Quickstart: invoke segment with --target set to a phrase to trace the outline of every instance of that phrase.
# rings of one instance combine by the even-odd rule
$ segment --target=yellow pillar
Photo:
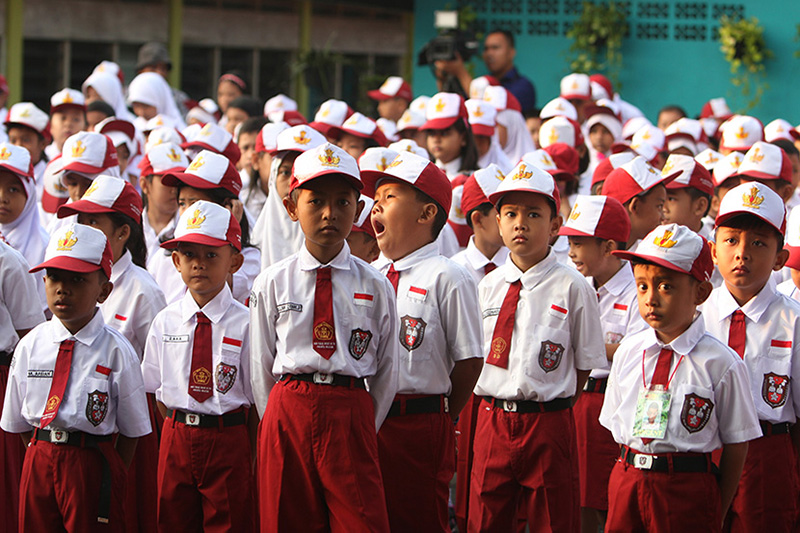
[[[169,76],[169,82],[172,87],[180,88],[181,84],[182,42],[183,0],[168,0],[168,39],[167,46],[172,66]]]
[[[406,31],[406,50],[402,62],[402,76],[413,88],[413,73],[415,61],[414,46],[414,15],[410,13],[403,14],[404,24]]]
[[[298,11],[299,19],[298,47],[297,54],[302,57],[306,54],[311,51],[312,10],[312,4],[311,0],[301,0]],[[295,77],[296,97],[299,111],[305,116],[309,116],[309,91],[303,72],[298,72]]]
[[[8,106],[20,101],[22,97],[23,59],[23,35],[24,13],[23,0],[6,0],[5,53],[6,70],[5,74],[9,87],[9,93]]]

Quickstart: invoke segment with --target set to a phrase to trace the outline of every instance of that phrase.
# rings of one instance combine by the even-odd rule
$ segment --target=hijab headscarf
[[[114,111],[116,118],[133,122],[136,117],[128,109],[126,104],[122,85],[118,77],[108,72],[95,70],[82,84],[82,90],[85,96],[89,87],[93,88],[98,94],[102,100],[111,106]]]
[[[504,126],[507,132],[507,137],[506,144],[502,149],[513,166],[520,161],[524,154],[535,149],[532,139],[526,125],[524,116],[520,112],[513,109],[497,110],[497,124]]]
[[[32,179],[21,178],[27,197],[26,203],[19,217],[10,223],[0,224],[0,231],[8,243],[25,257],[30,265],[37,265],[43,262],[46,247],[50,236],[41,225],[35,184]]]
[[[157,113],[172,119],[176,122],[178,129],[184,128],[185,124],[176,104],[171,88],[166,81],[160,74],[153,72],[145,72],[136,76],[131,82],[128,88],[128,103],[132,105],[134,101],[155,107]],[[140,130],[144,130],[145,120],[141,117],[137,117],[136,122]]]

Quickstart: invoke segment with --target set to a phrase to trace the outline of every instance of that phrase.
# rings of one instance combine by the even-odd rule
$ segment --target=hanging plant
[[[800,42],[800,24],[797,24],[796,29],[796,34],[794,38],[795,43],[796,42]],[[800,58],[800,49],[794,52],[794,57],[796,58]]]
[[[730,65],[731,83],[736,87],[741,87],[742,95],[748,99],[746,110],[750,110],[758,105],[764,92],[769,88],[766,78],[766,69],[765,62],[775,54],[767,48],[764,36],[764,29],[760,25],[758,19],[754,17],[747,19],[722,16],[720,20],[719,37],[721,51]]]
[[[581,12],[567,33],[567,37],[573,40],[568,51],[571,71],[585,73],[604,72],[610,79],[615,86],[619,86],[619,75],[622,65],[622,40],[629,30],[624,9],[618,4],[613,1],[607,4],[594,4],[584,0]]]

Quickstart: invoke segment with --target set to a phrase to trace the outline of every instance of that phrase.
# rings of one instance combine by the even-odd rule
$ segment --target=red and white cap
[[[184,172],[168,172],[162,176],[162,184],[169,187],[176,187],[181,183],[197,189],[213,189],[222,188],[238,196],[242,186],[240,175],[229,159],[222,155],[209,150],[202,150],[194,159]]]
[[[715,187],[719,187],[721,185],[728,179],[732,177],[736,177],[739,168],[744,158],[744,154],[740,152],[731,152],[731,153],[723,157],[714,168],[712,172],[712,176],[714,181]]]
[[[50,102],[51,104],[50,113],[52,114],[59,111],[71,108],[86,112],[85,100],[82,92],[69,88],[65,88],[52,95]]]
[[[142,199],[130,182],[117,177],[101,175],[97,177],[79,200],[75,202],[63,205],[57,211],[58,218],[63,218],[80,213],[120,213],[128,216],[140,224],[143,207]]]
[[[124,144],[127,148],[129,152],[129,157],[133,157],[137,152],[136,129],[132,122],[112,117],[108,117],[94,126],[94,131],[106,135],[110,137],[115,147]]]
[[[386,100],[392,98],[400,98],[410,102],[413,100],[413,94],[410,85],[400,77],[396,76],[389,76],[379,88],[380,89],[367,91],[367,94],[371,99],[379,101]]]
[[[489,196],[494,193],[505,178],[505,176],[499,167],[492,163],[486,167],[478,170],[468,177],[464,183],[461,198],[461,210],[467,217],[471,211],[486,203],[490,203]]]
[[[366,195],[373,196],[380,180],[385,178],[401,180],[431,197],[445,212],[450,212],[452,201],[452,188],[451,183],[446,174],[428,159],[409,152],[401,152],[383,172],[371,172],[363,176]]]
[[[409,109],[416,113],[421,114],[424,116],[426,115],[427,109],[428,104],[431,98],[425,95],[421,95],[413,100],[410,104],[408,109]]]
[[[764,135],[762,123],[755,117],[743,115],[735,115],[720,126],[722,133],[720,148],[722,149],[740,151],[748,151],[757,141],[763,141]]]
[[[92,175],[103,173],[116,167],[118,172],[118,159],[116,150],[111,139],[101,133],[81,131],[69,137],[65,142],[62,149],[63,171]]]
[[[355,112],[339,127],[331,127],[328,134],[331,136],[338,138],[344,133],[350,134],[360,138],[370,139],[382,146],[388,145],[387,139],[374,120],[365,116],[361,113]]]
[[[377,147],[371,147],[364,151],[358,160],[358,166],[360,170],[362,181],[364,178],[365,173],[374,172],[381,172],[385,171],[389,164],[392,163],[399,153],[389,148]]]
[[[714,98],[705,103],[701,109],[700,118],[715,118],[724,121],[733,115],[724,97],[717,97],[719,98]]]
[[[397,130],[398,132],[418,130],[426,122],[425,115],[412,110],[409,108],[404,111],[397,124]]]
[[[738,215],[747,214],[754,215],[771,225],[783,235],[786,229],[786,208],[783,199],[768,186],[758,182],[745,182],[731,189],[722,199],[715,221],[715,227],[723,226],[727,221]]]
[[[584,100],[592,100],[591,80],[588,75],[580,73],[572,73],[562,78],[560,82],[560,96],[569,100],[575,99]]]
[[[216,116],[212,114],[207,111],[202,107],[200,105],[196,105],[187,111],[186,118],[187,122],[193,119],[202,126],[208,123],[218,123]]]
[[[613,254],[623,259],[645,261],[671,270],[690,275],[701,282],[709,280],[714,267],[710,249],[705,239],[687,227],[673,223],[659,226],[646,236],[638,245],[635,252],[625,251],[614,251]]]
[[[145,146],[145,153],[149,152],[153,147],[163,143],[171,143],[179,146],[186,142],[186,137],[180,132],[174,128],[165,126],[152,130],[148,136]],[[198,132],[202,127],[198,125],[195,125]]]
[[[702,124],[697,120],[685,117],[682,117],[668,126],[664,132],[668,140],[674,136],[679,136],[688,137],[696,143],[701,142],[705,140],[705,132],[703,131]]]
[[[146,134],[158,128],[164,127],[177,128],[179,127],[179,122],[175,118],[162,114],[158,114],[146,121],[142,131]]]
[[[268,119],[274,123],[285,123],[291,126],[307,124],[307,120],[299,111],[293,110],[280,110],[269,114]]]
[[[45,252],[44,261],[29,270],[35,272],[48,268],[62,269],[73,272],[86,273],[101,270],[110,278],[113,261],[113,255],[104,233],[99,229],[89,226],[75,223],[71,223],[61,227],[52,233]]]
[[[53,214],[57,212],[58,207],[66,203],[69,198],[69,194],[68,189],[61,183],[61,177],[63,158],[59,154],[49,162],[45,168],[42,179],[44,187],[41,200],[43,211]]]
[[[543,149],[551,157],[559,172],[553,174],[556,178],[560,177],[571,180],[576,179],[580,165],[580,156],[577,150],[565,143],[554,143]]]
[[[577,111],[574,105],[565,98],[557,97],[548,102],[541,110],[539,116],[543,120],[559,116],[568,118],[577,122],[578,116]]]
[[[279,94],[265,101],[264,110],[264,115],[268,117],[273,113],[279,111],[297,111],[298,107],[296,101],[283,94]]]
[[[421,147],[412,139],[403,139],[389,145],[388,148],[398,153],[405,152],[410,152],[424,158],[429,158],[430,157],[426,149]]]
[[[286,151],[300,152],[304,152],[315,148],[326,143],[326,139],[319,132],[307,125],[299,125],[283,130],[277,134],[275,148],[272,152],[273,154]]]
[[[633,136],[641,129],[652,124],[645,116],[637,116],[629,119],[623,124],[622,133],[622,138],[628,140],[632,140]]]
[[[328,135],[328,130],[332,127],[340,127],[344,122],[348,118],[352,115],[354,111],[346,102],[340,100],[330,99],[321,104],[320,108],[316,113],[313,120],[309,125],[324,135]]]
[[[584,144],[584,138],[579,124],[573,120],[563,116],[556,116],[546,121],[541,125],[539,133],[539,145],[543,148],[556,143],[564,143],[576,148]]]
[[[169,173],[183,172],[190,164],[188,158],[178,145],[169,142],[160,144],[155,146],[143,156],[139,164],[141,171],[140,176],[157,175],[161,175]]]
[[[619,118],[617,105],[608,100],[600,100],[587,106],[586,113],[587,118],[586,123],[587,131],[597,124],[603,125],[611,134],[615,141],[622,139],[622,124]]]
[[[490,86],[496,86],[500,84],[498,79],[489,75],[484,75],[471,79],[469,90],[469,99],[475,99],[482,100],[484,95],[485,89]]]
[[[214,116],[217,121],[221,116],[220,109],[216,102],[211,98],[205,98],[198,101],[198,106],[203,109],[208,113]]]
[[[202,128],[205,124],[191,124],[180,130],[176,129],[183,140],[177,144],[183,144],[184,142],[191,141],[195,139]],[[161,130],[163,128],[159,128],[153,131]],[[152,134],[153,133],[148,134],[148,139]]]
[[[345,151],[335,145],[327,142],[321,145],[303,152],[294,162],[290,187],[290,192],[297,188],[302,186],[315,179],[323,176],[336,174],[345,177],[353,187],[360,191],[363,187],[360,171],[356,160]]]
[[[26,148],[6,142],[0,143],[0,168],[10,172],[22,179],[30,180],[34,177],[30,154]]]
[[[489,103],[481,100],[471,99],[464,102],[468,112],[468,120],[471,128],[474,135],[480,135],[490,137],[494,134],[496,123],[497,110]]]
[[[610,156],[600,161],[593,174],[591,183],[592,187],[599,182],[604,182],[608,175],[614,170],[629,162],[633,161],[637,156],[634,152],[628,151],[610,155]]]
[[[548,152],[544,149],[536,149],[536,150],[523,154],[522,160],[528,162],[549,173],[555,179],[559,178],[569,180],[575,179],[574,175],[570,174],[564,170],[559,168]],[[563,143],[556,143],[564,146],[568,146]],[[550,145],[549,148],[555,145]]]
[[[180,144],[183,149],[196,148],[213,151],[226,157],[235,165],[239,161],[241,154],[239,147],[234,141],[232,136],[223,128],[216,124],[209,123],[202,127],[194,139]]]
[[[668,158],[661,172],[662,176],[670,176],[678,173],[671,182],[666,185],[667,189],[694,188],[710,196],[714,194],[714,186],[711,175],[703,165],[696,161],[694,157],[680,154],[671,154]]]
[[[772,142],[779,139],[785,139],[793,142],[800,139],[800,132],[793,128],[789,122],[783,119],[775,119],[764,127],[764,137],[767,142]]]
[[[274,153],[277,149],[277,138],[279,134],[290,127],[287,123],[267,123],[261,129],[256,139],[255,150],[258,153]]]
[[[665,185],[675,177],[678,172],[665,176],[652,166],[643,158],[639,156],[615,169],[609,173],[604,181],[601,194],[615,198],[624,204],[634,197],[647,191],[660,184]]]
[[[364,202],[364,206],[358,218],[354,223],[350,232],[359,232],[366,233],[373,238],[376,238],[374,227],[372,226],[371,219],[371,212],[374,204],[374,200],[368,196],[361,194],[359,200],[360,201]]]
[[[656,158],[658,154],[666,149],[666,142],[664,133],[658,128],[652,124],[648,124],[639,129],[634,135],[631,141],[631,149],[639,155],[643,157],[648,161],[652,161]]]
[[[501,111],[509,109],[521,112],[521,105],[514,95],[504,87],[497,85],[499,86],[490,86],[485,89],[483,97],[483,101],[493,106],[496,110]]]
[[[595,100],[606,99],[610,100],[613,99],[614,93],[613,86],[610,80],[605,76],[601,74],[593,74],[589,76],[592,94],[592,98]]]
[[[789,252],[789,257],[785,266],[796,270],[800,270],[800,207],[795,207],[789,212],[786,232],[785,247]]]
[[[770,180],[783,180],[789,183],[792,181],[792,169],[791,162],[787,154],[779,147],[773,144],[761,141],[758,141],[747,151],[737,171],[738,176],[744,178],[748,177],[757,179]]]
[[[453,93],[440,92],[433,96],[428,103],[426,114],[426,122],[420,127],[420,131],[429,129],[442,130],[446,129],[452,126],[457,120],[462,119],[467,126],[468,114],[463,99],[460,95]]]
[[[569,216],[559,231],[559,235],[593,237],[620,242],[627,242],[630,236],[631,224],[629,216],[623,205],[615,198],[597,195],[578,195]]]
[[[529,192],[542,195],[551,200],[557,213],[560,209],[560,195],[554,179],[548,172],[540,168],[541,161],[537,161],[526,158],[527,153],[513,170],[508,174],[495,191],[487,197],[496,206],[504,195],[513,192]]]
[[[710,148],[707,148],[695,156],[695,160],[706,168],[709,172],[713,171],[713,170],[723,157],[720,153]]]
[[[708,117],[710,118],[703,118],[699,119],[707,138],[713,138],[718,139],[721,134],[719,129],[721,122],[717,119]]]
[[[231,211],[215,203],[201,200],[194,203],[181,215],[175,229],[174,238],[162,243],[161,247],[167,249],[176,249],[180,243],[190,243],[214,247],[219,247],[230,245],[241,252],[241,227]]]
[[[21,102],[11,106],[9,110],[5,121],[6,129],[11,126],[16,125],[25,126],[32,129],[41,135],[46,139],[50,140],[49,123],[49,115],[30,102]]]

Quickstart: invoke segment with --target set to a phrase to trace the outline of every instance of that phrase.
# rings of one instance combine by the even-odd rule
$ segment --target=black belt
[[[104,451],[99,447],[99,443],[112,441],[113,435],[94,435],[78,431],[71,432],[57,429],[49,430],[34,428],[32,442],[40,441],[52,443],[56,445],[65,445],[95,449],[101,453],[102,459],[102,468],[98,507],[98,514],[97,519],[99,523],[109,523],[111,493],[112,488],[110,466]]]
[[[285,374],[281,376],[280,381],[300,381],[325,385],[330,385],[351,388],[366,389],[365,378],[358,378],[337,374],[327,374],[316,372],[317,373],[297,374]]]
[[[0,366],[9,366],[11,362],[13,355],[13,351],[11,352],[4,351],[0,352]]]
[[[388,413],[387,417],[392,417],[404,415],[442,413],[449,413],[449,399],[443,395],[434,395],[417,398],[402,398],[401,394],[400,397],[393,402]]]
[[[621,446],[619,460],[642,470],[661,472],[692,473],[717,473],[718,469],[711,459],[711,453],[694,454],[682,453],[648,454],[640,453],[626,446]]]
[[[589,377],[586,382],[583,391],[588,392],[604,394],[607,388],[608,378],[595,378]]]
[[[774,424],[766,421],[759,421],[764,436],[778,435],[789,434],[792,426],[791,424],[787,422]]]
[[[526,413],[536,413],[553,412],[568,409],[572,406],[572,398],[558,398],[554,400],[546,402],[540,402],[525,400],[505,400],[484,396],[483,400],[496,408],[502,409],[507,412]]]
[[[213,428],[231,427],[246,424],[246,415],[244,409],[240,409],[221,415],[211,415],[191,413],[178,410],[167,409],[167,417],[172,418],[176,421],[190,427]]]

